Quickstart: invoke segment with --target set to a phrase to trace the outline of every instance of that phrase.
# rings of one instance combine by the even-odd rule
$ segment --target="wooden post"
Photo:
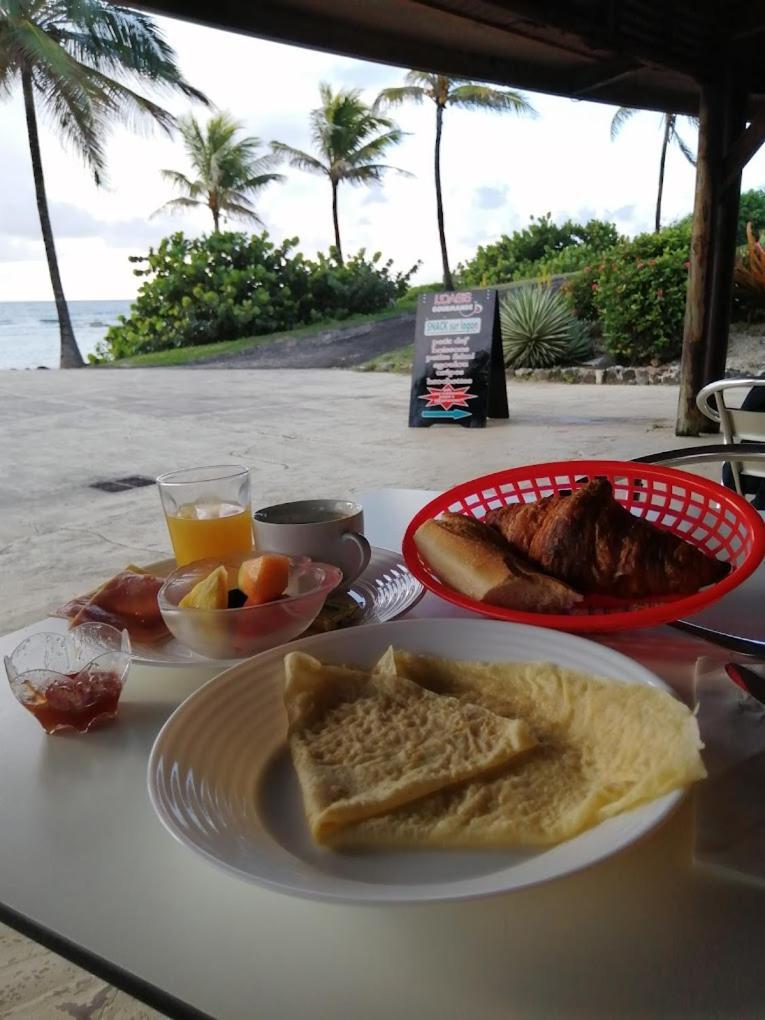
[[[739,165],[737,172],[720,182],[720,190],[715,209],[715,224],[709,297],[709,305],[705,333],[704,384],[724,377],[725,373],[729,338],[733,277],[736,254],[736,238],[742,169]],[[724,150],[727,155],[746,127],[746,93],[731,82],[726,92],[724,108]],[[704,431],[719,431],[719,427],[710,422]]]
[[[704,385],[705,358],[704,351],[712,261],[713,241],[715,224],[714,209],[722,168],[724,132],[723,103],[723,90],[720,82],[702,82],[699,105],[699,129],[689,277],[686,303],[681,361],[680,390],[675,434],[682,436],[700,435],[707,420],[696,407],[696,395]]]

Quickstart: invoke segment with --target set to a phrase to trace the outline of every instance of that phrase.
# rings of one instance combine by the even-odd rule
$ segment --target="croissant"
[[[595,593],[627,598],[688,594],[723,578],[730,570],[730,564],[711,557],[677,536],[633,515],[614,499],[609,480],[597,477],[572,494],[551,496],[533,503],[513,505],[487,513],[485,521],[499,531],[514,548],[541,569],[586,594]]]

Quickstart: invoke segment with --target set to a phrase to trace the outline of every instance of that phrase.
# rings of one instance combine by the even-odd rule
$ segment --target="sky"
[[[526,97],[538,111],[536,119],[447,109],[441,152],[447,238],[452,266],[471,256],[478,247],[526,225],[530,218],[550,212],[555,220],[600,218],[614,221],[628,236],[653,227],[662,116],[647,111],[631,119],[613,143],[608,132],[615,107],[526,92]],[[151,216],[174,193],[160,177],[161,168],[189,170],[181,142],[149,128],[139,135],[119,126],[107,138],[108,181],[99,188],[81,162],[42,121],[41,144],[51,213],[65,291],[69,299],[130,299],[140,285],[127,256],[144,253],[172,230],[197,235],[211,228],[209,210]],[[360,88],[369,103],[383,87],[401,84],[406,70],[278,44],[160,17],[159,22],[186,78],[265,143],[275,140],[310,149],[308,114],[318,103],[318,83]],[[380,188],[340,186],[339,202],[344,253],[381,251],[402,272],[422,260],[414,282],[438,281],[440,268],[433,182],[434,105],[428,102],[398,109],[392,114],[407,136],[385,159],[415,176],[388,175]],[[52,295],[40,237],[21,98],[19,90],[0,102],[0,301],[49,300]],[[285,167],[286,182],[269,185],[258,197],[258,210],[274,240],[299,236],[299,246],[309,257],[332,244],[331,196],[327,180]],[[677,150],[669,152],[662,217],[666,222],[692,211],[694,171]],[[743,189],[765,185],[765,149],[745,167]],[[177,115],[192,112],[205,120],[206,110],[181,98],[163,98],[164,105]],[[680,123],[684,137],[695,147],[695,131],[688,122]],[[249,229],[231,220],[231,229]]]

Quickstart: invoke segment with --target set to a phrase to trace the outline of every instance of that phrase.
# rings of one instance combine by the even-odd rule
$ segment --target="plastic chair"
[[[735,489],[739,495],[744,495],[741,479],[741,474],[765,479],[765,462],[759,457],[752,458],[749,443],[765,443],[765,378],[746,378],[744,379],[721,380],[708,384],[697,395],[697,405],[700,411],[713,422],[720,424],[725,445],[740,445],[743,440],[746,456],[734,461],[730,459],[730,449],[723,460],[729,461]],[[757,409],[747,407],[731,408],[725,404],[725,391],[744,388],[751,391],[744,404],[753,403]]]

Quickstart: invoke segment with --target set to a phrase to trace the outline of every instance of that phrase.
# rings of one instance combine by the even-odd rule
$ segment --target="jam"
[[[41,690],[27,683],[26,696],[23,702],[25,706],[38,720],[49,734],[61,728],[71,728],[84,733],[97,718],[112,718],[116,715],[118,703],[122,689],[122,682],[117,673],[99,670],[93,670],[86,673],[69,674],[53,681]]]

